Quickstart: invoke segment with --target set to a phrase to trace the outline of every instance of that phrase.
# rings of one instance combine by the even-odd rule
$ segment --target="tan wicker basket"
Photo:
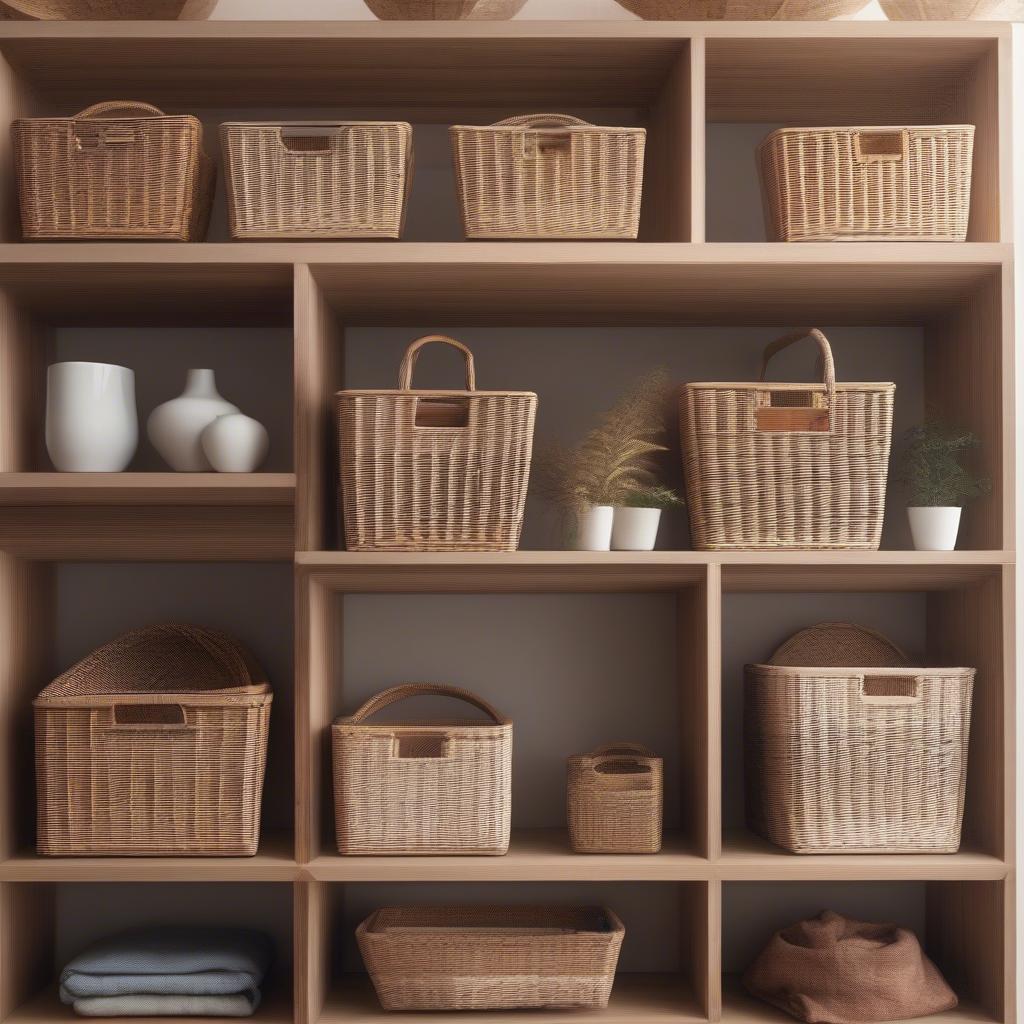
[[[336,830],[338,850],[341,854],[466,855],[500,855],[507,852],[510,832],[512,723],[482,699],[465,690],[439,684],[409,684],[385,690],[361,706],[353,715],[337,720],[332,728]],[[459,699],[487,713],[492,722],[453,720],[391,724],[367,722],[371,716],[397,702],[424,694]]]
[[[617,743],[569,759],[567,781],[567,818],[571,847],[575,853],[658,853],[662,839],[663,761],[641,744]]]
[[[0,0],[0,20],[118,20],[122,19],[145,20],[201,19],[207,17],[216,4],[216,0]]]
[[[918,127],[781,128],[769,134],[757,149],[767,235],[773,241],[819,241],[898,240],[964,241],[967,235],[970,207],[974,127],[970,125],[933,125]]]
[[[450,129],[465,236],[471,239],[607,238],[636,239],[639,224],[646,132],[643,128],[598,127],[568,114],[538,114],[509,118],[487,127],[455,126]]]
[[[767,20],[800,21],[826,20],[858,13],[865,5],[866,0],[618,0],[621,6],[645,20]]]
[[[473,356],[463,344],[445,336],[429,335],[410,344],[400,365],[399,390],[348,390],[337,393],[341,493],[346,545],[349,550],[442,551],[512,551],[517,548],[521,531],[531,458],[537,399],[535,393],[477,391]],[[412,376],[420,349],[431,341],[451,345],[463,353],[466,366],[466,390],[412,390]]]
[[[138,239],[192,241],[206,236],[213,182],[213,166],[202,149],[202,124],[193,115],[168,116],[149,104],[126,101],[114,101],[93,106],[72,117],[17,119],[12,128],[20,195],[23,232],[25,239]]]
[[[959,847],[964,798],[974,669],[962,668],[796,666],[768,664],[745,667],[744,742],[748,826],[780,847],[799,854],[955,852]],[[829,623],[815,628],[819,647],[830,629],[850,631],[856,627]],[[822,660],[833,660],[825,649]]]
[[[908,657],[896,644],[880,633],[863,626],[844,623],[829,622],[797,631],[773,653],[771,664],[775,666],[798,667],[839,667],[853,665],[864,667],[904,668],[910,665]]]
[[[231,235],[237,239],[308,238],[400,238],[404,222],[412,168],[412,125],[402,122],[336,121],[330,122],[252,123],[229,122],[221,126]]]
[[[895,386],[891,383],[836,383],[831,349],[825,335],[813,328],[784,336],[765,348],[759,383],[686,383],[681,395],[680,420],[688,507],[693,543],[697,550],[818,549],[876,550],[880,543],[891,438]],[[808,336],[818,343],[822,359],[824,384],[764,383],[768,362],[779,351]]]
[[[495,906],[397,907],[378,910],[360,924],[356,933],[360,950],[384,1011],[606,1008],[625,931],[619,918],[610,909],[595,907]]]
[[[40,854],[65,856],[254,855],[258,848],[261,798],[272,693],[256,663],[238,643],[219,631],[169,623],[131,632],[101,647],[53,681],[34,701],[38,808],[37,847]]]
[[[949,20],[1018,21],[1024,20],[1024,2],[1020,0],[880,0],[882,8],[889,20]]]
[[[367,6],[376,17],[383,20],[506,20],[513,17],[525,6],[526,0],[366,0]]]

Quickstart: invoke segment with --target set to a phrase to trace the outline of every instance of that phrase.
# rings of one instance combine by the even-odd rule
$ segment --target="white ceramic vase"
[[[201,443],[201,434],[217,417],[230,413],[239,413],[238,408],[217,393],[214,371],[210,369],[189,369],[185,388],[180,396],[157,407],[148,418],[147,430],[150,441],[172,469],[181,472],[197,472],[210,471],[212,467]]]
[[[661,509],[619,506],[615,507],[611,540],[611,549],[622,551],[650,551],[654,549],[661,518]]]
[[[264,426],[256,420],[241,413],[228,413],[218,417],[204,429],[201,435],[201,445],[206,456],[215,471],[227,473],[249,473],[255,471],[265,459],[269,448],[269,436]]]
[[[62,472],[122,472],[130,462],[138,445],[138,420],[135,397],[135,376],[133,370],[118,365],[76,361],[53,364],[48,369],[45,435],[47,450],[56,469]]]
[[[592,506],[582,510],[577,514],[575,535],[573,539],[573,549],[581,551],[608,551],[610,548],[614,509],[610,506]]]
[[[942,551],[950,551],[955,549],[962,509],[958,506],[947,506],[943,507],[908,507],[908,516],[915,550]]]

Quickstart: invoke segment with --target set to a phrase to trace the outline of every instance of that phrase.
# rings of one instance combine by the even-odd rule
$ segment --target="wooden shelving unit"
[[[157,920],[172,901],[186,915],[243,886],[250,915],[279,935],[280,955],[263,1024],[367,1024],[384,1016],[352,957],[351,928],[366,901],[495,891],[557,899],[634,899],[654,924],[627,928],[629,954],[607,1012],[573,1015],[588,1022],[783,1024],[783,1015],[742,995],[733,977],[740,935],[727,910],[742,886],[753,886],[772,906],[830,885],[856,908],[861,894],[888,893],[917,918],[925,945],[963,999],[941,1024],[1012,1022],[1019,966],[1014,941],[1014,429],[1010,78],[1012,49],[1008,26],[977,23],[511,23],[0,23],[0,671],[0,1024],[52,1024],[71,1016],[53,997],[53,976],[69,936],[68,903],[97,883],[142,920]],[[815,324],[915,332],[921,355],[913,370],[918,397],[977,432],[992,494],[970,509],[956,553],[921,553],[884,545],[880,552],[587,554],[532,549],[506,555],[360,554],[338,550],[331,400],[372,331],[442,327],[472,330],[679,329],[680,360],[705,352],[697,329]],[[668,681],[657,695],[676,719],[667,843],[658,856],[573,856],[559,822],[517,822],[507,857],[341,858],[333,848],[328,725],[365,683],[350,666],[345,625],[366,601],[480,601],[653,600],[664,614]],[[423,125],[483,122],[527,110],[560,109],[606,123],[643,124],[649,132],[641,237],[636,243],[462,243],[450,237],[394,243],[225,243],[222,233],[196,245],[20,242],[6,128],[14,116],[69,112],[122,95],[202,115],[213,152],[216,122],[269,110],[345,110],[346,116],[397,117]],[[31,699],[85,640],[103,641],[104,577],[94,562],[147,566],[138,579],[140,613],[190,615],[190,601],[221,575],[242,581],[235,601],[263,614],[254,641],[279,656],[263,838],[256,858],[52,859],[35,855]],[[828,601],[904,598],[913,609],[928,659],[978,667],[962,851],[952,856],[795,857],[762,842],[732,821],[731,790],[739,755],[729,737],[735,683],[725,665],[736,643],[735,600],[781,609],[809,595]],[[279,381],[293,412],[293,454],[283,471],[231,476],[155,472],[88,476],[50,473],[41,435],[45,369],[70,329],[284,328],[291,331],[293,379]],[[966,244],[781,244],[718,241],[709,212],[717,183],[705,172],[713,125],[953,123],[977,125],[971,228]],[[73,583],[97,581],[93,609],[68,602]],[[284,578],[294,580],[294,623],[268,620],[269,608],[292,603]],[[532,688],[522,701],[558,692],[556,677]],[[469,1014],[467,1024],[497,1021],[499,1014]],[[560,387],[586,389],[588,375]]]

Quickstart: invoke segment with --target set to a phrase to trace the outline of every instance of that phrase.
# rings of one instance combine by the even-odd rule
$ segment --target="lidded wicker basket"
[[[512,551],[517,548],[522,525],[531,459],[537,396],[530,392],[477,391],[473,356],[465,345],[443,335],[428,335],[410,344],[401,362],[398,390],[348,390],[337,393],[341,496],[347,550],[442,551]],[[465,356],[466,390],[412,390],[412,376],[420,350],[433,341],[453,346]]]
[[[384,855],[499,855],[507,852],[510,836],[512,723],[483,699],[463,689],[439,684],[407,684],[383,691],[363,704],[353,715],[339,719],[332,727],[334,790],[337,844],[341,854]],[[451,719],[439,722],[369,723],[368,718],[396,703],[417,696],[441,696],[460,700],[482,710],[492,721]]]
[[[38,810],[37,849],[46,855],[254,855],[258,848],[261,800],[272,693],[257,663],[239,643],[221,632],[189,625],[167,624],[136,630],[104,645],[50,683],[34,701]]]
[[[757,148],[767,235],[773,241],[846,241],[869,240],[914,241],[964,241],[967,236],[971,195],[974,125],[930,125],[911,127],[780,128],[769,134]]]
[[[356,933],[360,950],[382,1006],[385,1011],[423,1011],[552,1008],[607,1008],[625,928],[615,914],[606,907],[508,906],[437,906],[395,907],[378,910],[360,924]]]
[[[865,6],[864,0],[618,0],[619,4],[631,12],[647,20],[728,20],[733,21],[764,20],[803,21],[826,20],[856,13]]]
[[[202,123],[192,115],[169,116],[150,104],[131,101],[113,101],[94,105],[72,117],[30,118],[14,120],[12,127],[24,238],[29,239],[138,239],[192,241],[205,237],[212,197],[214,168],[204,151]]]
[[[412,169],[412,126],[406,122],[336,121],[275,123],[231,122],[221,126],[232,238],[399,238],[403,229]]]
[[[745,666],[744,741],[748,826],[780,847],[797,854],[956,852],[959,847],[965,788],[974,668],[912,668],[900,650],[869,630],[862,633],[861,655],[857,654],[859,626],[829,622],[801,632],[782,645],[769,664]],[[799,667],[789,663],[803,654],[809,663]],[[851,667],[834,664],[845,657]]]
[[[891,440],[895,385],[891,383],[837,383],[831,348],[822,331],[809,329],[782,336],[765,348],[759,383],[691,383],[684,385],[680,402],[680,422],[688,507],[694,547],[699,550],[760,550],[877,549],[880,543]],[[823,384],[764,382],[768,363],[776,353],[804,338],[812,338],[820,348]]]
[[[641,128],[600,127],[566,114],[536,114],[509,118],[488,126],[453,126],[450,130],[465,237],[472,239],[607,238],[636,239],[639,226],[646,130]]]
[[[599,748],[587,754],[575,755],[568,760],[567,787],[567,818],[571,847],[575,853],[658,853],[662,840],[663,761],[644,746],[633,743],[616,743]]]

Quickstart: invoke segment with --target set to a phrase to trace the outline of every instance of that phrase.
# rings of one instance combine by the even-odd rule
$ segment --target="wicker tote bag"
[[[41,855],[254,855],[258,848],[261,799],[272,693],[257,663],[239,643],[221,632],[188,625],[166,624],[133,631],[101,647],[50,683],[34,701],[38,806],[37,845]]]
[[[338,720],[332,727],[335,811],[338,849],[341,854],[436,854],[499,855],[507,852],[510,836],[512,723],[483,699],[465,690],[439,684],[407,684],[383,691],[362,705],[353,715]],[[492,721],[483,722],[452,719],[441,722],[371,723],[368,719],[395,703],[417,696],[439,696],[457,699],[482,710]]]
[[[522,526],[531,458],[537,397],[534,393],[477,390],[473,357],[466,345],[446,336],[428,335],[410,344],[399,368],[399,390],[348,390],[337,393],[341,496],[347,550],[442,551],[512,551],[517,548]],[[413,370],[422,347],[436,342],[455,347],[465,358],[466,390],[412,390]]]
[[[201,122],[192,115],[169,116],[148,103],[118,100],[94,105],[72,117],[17,119],[12,126],[24,238],[29,239],[142,239],[188,241],[205,237],[213,188],[214,167],[203,150]]]
[[[688,383],[683,388],[680,404],[680,423],[688,508],[694,547],[699,550],[795,550],[840,549],[876,550],[880,543],[891,440],[895,385],[891,383],[837,383],[831,348],[823,332],[812,328],[783,336],[765,348],[759,383]],[[769,361],[776,353],[805,338],[814,339],[821,353],[822,384],[764,382]]]

